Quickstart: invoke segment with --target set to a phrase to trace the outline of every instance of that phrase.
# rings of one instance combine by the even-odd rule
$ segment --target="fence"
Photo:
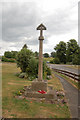
[[[75,80],[80,81],[80,75],[73,73],[72,73],[68,71],[58,69],[52,68],[54,71],[65,75],[74,79]]]

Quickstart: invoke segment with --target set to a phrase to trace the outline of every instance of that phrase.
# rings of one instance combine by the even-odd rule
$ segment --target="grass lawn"
[[[34,101],[23,99],[24,100],[19,100],[14,97],[16,91],[18,91],[22,89],[24,85],[30,85],[31,83],[32,82],[26,79],[23,79],[19,78],[13,74],[15,74],[15,73],[20,71],[20,69],[16,67],[16,63],[3,63],[2,66],[2,116],[5,118],[70,118],[70,112],[68,107],[67,104],[55,104],[39,103]],[[47,81],[49,86],[53,86],[53,89],[61,90],[63,89],[62,85],[58,79],[53,75],[52,79]]]

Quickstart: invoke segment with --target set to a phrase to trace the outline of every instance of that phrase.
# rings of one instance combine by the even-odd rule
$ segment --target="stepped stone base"
[[[23,94],[24,94],[25,97],[34,98],[41,98],[50,99],[54,99],[54,91],[48,87],[47,86],[47,81],[46,80],[44,81],[38,81],[37,79],[32,82],[31,86],[25,86],[24,89],[25,90]],[[39,90],[43,90],[47,93],[43,94],[42,94],[38,92]]]
[[[42,98],[49,99],[53,99],[54,97],[54,95],[49,93],[45,94],[36,93],[30,92],[26,92],[25,95],[26,97],[35,98]]]

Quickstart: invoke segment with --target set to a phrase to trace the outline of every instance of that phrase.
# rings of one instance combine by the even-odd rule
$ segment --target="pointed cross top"
[[[37,28],[37,30],[46,30],[46,27],[41,23]]]
[[[39,40],[44,40],[43,34],[43,30],[46,30],[46,27],[42,24],[40,24],[37,28],[37,30],[40,30],[40,35]]]

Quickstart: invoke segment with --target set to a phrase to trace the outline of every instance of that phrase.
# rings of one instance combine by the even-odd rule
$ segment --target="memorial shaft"
[[[40,24],[37,28],[37,30],[40,30],[39,45],[39,61],[38,74],[38,81],[42,81],[43,79],[43,41],[44,39],[43,34],[43,30],[46,30],[46,27],[42,24]]]
[[[38,80],[41,81],[42,81],[43,77],[43,40],[39,40],[39,61],[38,74]]]

